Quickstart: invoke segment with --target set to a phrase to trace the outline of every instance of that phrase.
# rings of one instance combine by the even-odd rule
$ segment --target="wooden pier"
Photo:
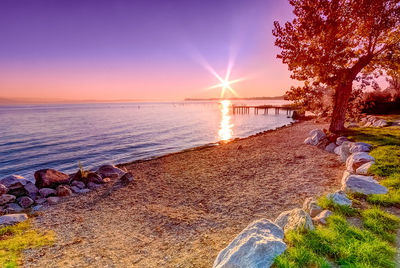
[[[289,106],[284,106],[264,105],[257,106],[239,105],[232,105],[231,107],[233,115],[234,114],[249,114],[251,109],[252,109],[254,110],[254,114],[260,114],[260,110],[263,114],[267,114],[269,113],[269,109],[274,109],[275,114],[279,114],[281,110],[286,111],[287,116],[290,116],[291,112],[295,110],[296,110],[296,108]]]

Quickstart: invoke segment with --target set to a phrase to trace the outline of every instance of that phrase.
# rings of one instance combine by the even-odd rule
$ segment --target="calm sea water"
[[[102,164],[110,163],[114,164],[152,157],[214,142],[240,137],[245,137],[264,130],[273,129],[291,123],[293,119],[287,118],[286,111],[276,116],[271,110],[269,115],[240,114],[232,115],[228,107],[229,103],[205,102],[171,102],[167,103],[123,103],[101,104],[77,104],[4,106],[0,107],[0,177],[12,174],[17,174],[28,177],[32,177],[34,171],[43,168],[54,168],[64,172],[71,173],[77,171],[79,160],[85,168],[95,168]],[[282,101],[258,101],[257,104],[282,104]]]

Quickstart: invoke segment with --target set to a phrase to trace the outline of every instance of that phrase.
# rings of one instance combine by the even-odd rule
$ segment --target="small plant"
[[[82,165],[80,161],[78,161],[78,166],[81,173],[82,178],[87,178],[87,177],[90,172],[90,170],[85,170]]]

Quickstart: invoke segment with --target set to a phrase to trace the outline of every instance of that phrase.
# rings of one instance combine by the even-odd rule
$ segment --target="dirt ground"
[[[303,141],[311,129],[327,127],[307,121],[266,133],[218,146],[174,154],[153,160],[129,164],[124,167],[134,173],[135,181],[127,186],[121,187],[110,184],[97,191],[77,197],[73,197],[40,213],[33,221],[34,227],[54,230],[57,240],[53,246],[25,252],[23,266],[31,267],[211,267],[216,256],[239,232],[255,219],[264,218],[274,219],[280,212],[300,206],[306,197],[319,195],[330,190],[339,188],[344,167],[334,154],[330,154],[315,147],[304,145]]]

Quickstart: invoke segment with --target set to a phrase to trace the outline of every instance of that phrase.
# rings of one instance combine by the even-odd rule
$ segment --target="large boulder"
[[[376,160],[366,152],[359,152],[357,153],[351,154],[348,158],[346,162],[346,168],[349,172],[353,172],[362,165],[369,162]]]
[[[275,225],[276,224],[282,228],[285,232],[291,230],[297,230],[301,229],[314,230],[314,226],[312,222],[312,220],[309,214],[303,210],[298,208],[292,210],[283,212],[279,215],[275,221]]]
[[[350,150],[349,148],[350,153],[365,152],[369,152],[371,149],[372,147],[373,146],[367,143],[359,142],[355,142],[355,143],[351,145]]]
[[[11,214],[7,215],[4,215],[0,217],[0,226],[7,226],[16,224],[24,221],[28,219],[28,216],[25,214]]]
[[[369,168],[374,164],[376,163],[372,161],[361,165],[361,166],[357,168],[355,173],[361,175],[367,175],[368,173]]]
[[[56,188],[58,185],[63,184],[68,184],[69,182],[69,176],[66,174],[56,170],[52,169],[44,169],[36,171],[34,175],[36,180],[36,186],[40,188]]]
[[[90,182],[98,184],[100,184],[104,183],[103,180],[102,176],[101,176],[98,174],[94,172],[90,172],[87,176],[85,183],[86,183],[86,184]]]
[[[8,194],[4,194],[0,196],[0,205],[2,205],[13,202],[16,200],[16,196]]]
[[[387,188],[381,185],[375,180],[374,180],[372,176],[367,176],[350,174],[347,177],[343,179],[342,184],[342,189],[346,192],[355,193],[359,193],[367,195],[374,194],[385,194],[389,191],[388,190]]]
[[[303,210],[310,214],[311,217],[314,217],[324,210],[320,207],[315,199],[311,197],[310,197],[306,199],[303,204]]]
[[[284,235],[282,228],[281,228],[267,219],[261,219],[256,221],[255,221],[245,228],[226,248],[221,251],[214,262],[213,268],[237,268],[246,267],[250,268],[255,267],[269,267],[274,263],[274,259],[285,251],[287,247],[283,241]]]
[[[98,174],[103,178],[108,178],[117,179],[121,177],[125,174],[125,171],[122,170],[112,165],[104,165],[100,167],[96,172]]]
[[[7,191],[19,189],[24,187],[28,182],[28,180],[21,176],[17,175],[11,175],[0,179],[0,184],[2,184],[9,190]]]
[[[339,190],[333,193],[328,194],[327,197],[328,199],[332,200],[335,204],[345,206],[350,206],[352,205],[352,201],[348,198],[345,192]]]

